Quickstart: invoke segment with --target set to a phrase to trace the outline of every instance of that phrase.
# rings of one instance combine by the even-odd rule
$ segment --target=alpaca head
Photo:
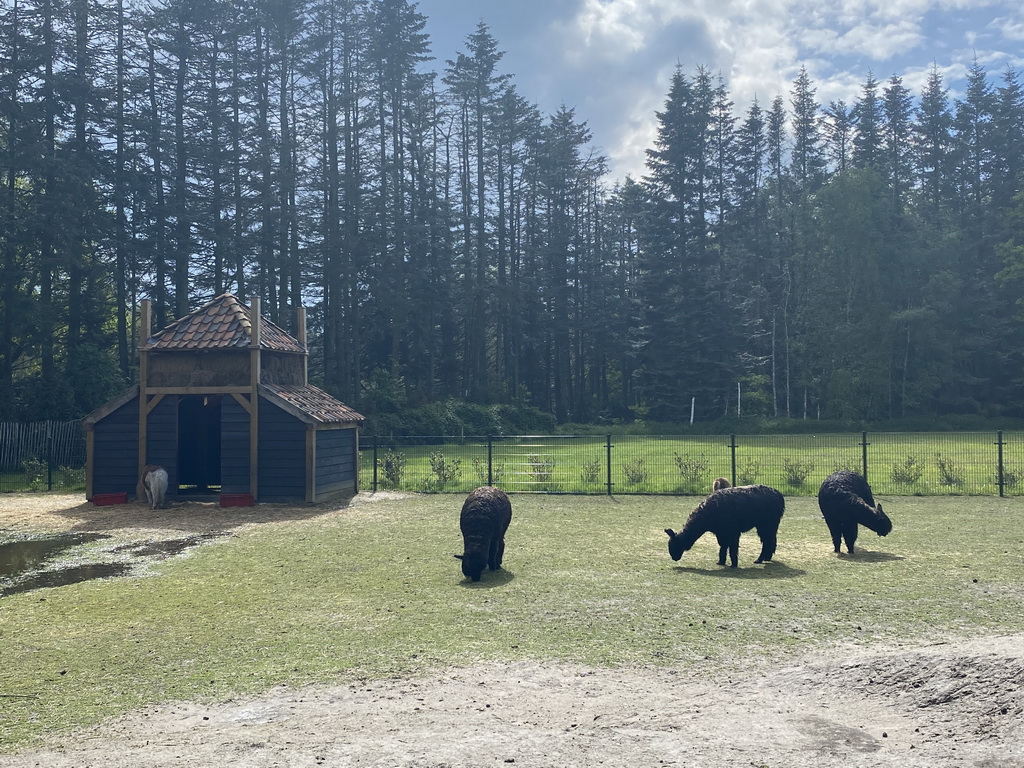
[[[881,503],[878,503],[875,508],[879,523],[877,528],[875,529],[879,536],[885,536],[892,531],[892,522],[884,512]]]
[[[721,477],[714,480],[713,485],[713,493],[723,489],[731,487],[729,480],[723,477]]]
[[[673,561],[680,560],[684,552],[688,551],[693,545],[692,541],[688,542],[681,532],[677,533],[671,529],[665,529],[665,533],[668,535],[669,539],[668,545],[669,553]]]
[[[462,561],[462,571],[464,576],[470,579],[474,582],[478,582],[487,564],[487,559],[486,554],[478,552],[472,552],[461,555],[454,555],[454,557]]]

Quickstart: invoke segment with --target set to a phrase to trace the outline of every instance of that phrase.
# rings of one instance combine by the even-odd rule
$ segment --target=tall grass
[[[775,563],[755,567],[757,537],[747,533],[740,543],[740,569],[719,568],[714,537],[707,536],[677,564],[668,558],[663,527],[680,527],[694,502],[667,497],[580,497],[514,494],[505,571],[487,574],[479,584],[465,581],[451,554],[461,549],[457,518],[461,500],[443,494],[368,500],[312,518],[253,527],[152,567],[147,575],[16,594],[0,599],[0,749],[13,749],[53,732],[87,725],[145,704],[257,694],[273,686],[345,681],[362,676],[414,675],[453,665],[499,660],[535,659],[610,666],[639,664],[710,670],[784,656],[822,645],[889,643],[977,633],[1023,631],[1022,500],[966,497],[886,500],[895,531],[883,540],[865,531],[858,556],[836,556],[813,499],[789,496]]]

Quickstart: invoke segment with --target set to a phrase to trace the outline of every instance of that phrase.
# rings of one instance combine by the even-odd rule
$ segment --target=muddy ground
[[[716,677],[649,668],[601,669],[545,663],[521,663],[452,669],[421,679],[362,680],[348,685],[273,690],[263,697],[208,705],[183,702],[139,711],[79,733],[54,737],[47,746],[15,755],[0,755],[0,766],[48,768],[206,766],[258,768],[325,766],[436,768],[615,766],[768,766],[775,768],[866,766],[1024,768],[1024,635],[964,639],[921,647],[826,650],[777,668]],[[173,520],[165,510],[153,515],[138,505],[96,508],[72,497],[38,497],[28,506],[20,495],[16,507],[0,496],[0,532],[41,531],[99,532],[156,542],[203,534],[223,535],[244,526],[326,512],[269,505],[220,512],[215,528],[204,528],[200,505],[176,505]],[[369,494],[352,503],[373,503]]]

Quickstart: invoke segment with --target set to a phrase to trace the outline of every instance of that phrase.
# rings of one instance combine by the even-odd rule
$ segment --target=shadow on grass
[[[715,566],[711,568],[703,568],[683,566],[677,566],[673,569],[678,573],[691,573],[696,575],[740,579],[779,579],[794,578],[806,575],[805,570],[790,567],[779,561],[772,561],[761,565],[753,565],[749,567],[732,568],[727,566]]]
[[[464,577],[459,586],[469,589],[490,589],[505,586],[515,579],[515,575],[511,572],[503,568],[496,571],[486,571],[482,576],[480,581],[474,582]]]
[[[166,508],[154,510],[144,503],[132,502],[107,506],[97,506],[89,501],[52,511],[54,518],[64,518],[67,523],[66,530],[73,532],[98,532],[122,529],[154,528],[181,531],[187,534],[220,534],[245,525],[310,519],[348,508],[353,501],[350,497],[325,503],[321,505],[262,503],[247,507],[221,507],[214,502],[171,501]]]
[[[878,552],[857,548],[853,554],[842,552],[836,554],[839,558],[853,562],[869,563],[874,562],[882,562],[901,561],[905,559],[904,557],[886,552]]]

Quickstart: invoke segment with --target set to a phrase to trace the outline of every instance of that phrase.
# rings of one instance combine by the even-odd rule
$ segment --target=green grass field
[[[730,436],[613,436],[608,443],[604,437],[566,437],[506,438],[487,441],[471,439],[426,446],[411,438],[376,450],[376,487],[429,492],[465,492],[489,479],[508,490],[599,494],[608,492],[609,472],[614,494],[706,494],[716,476],[733,477],[733,450]],[[875,492],[882,495],[999,495],[997,432],[971,433],[869,433],[867,452],[868,478]],[[815,495],[822,480],[835,469],[848,468],[863,472],[865,449],[861,434],[736,436],[735,470],[737,484],[765,483],[788,494]],[[1024,433],[1003,434],[1003,493],[1008,496],[1024,494]],[[362,485],[370,489],[374,478],[374,451],[365,445],[362,454]]]
[[[594,665],[658,665],[715,670],[841,643],[867,645],[1024,630],[1023,500],[970,497],[886,499],[895,530],[885,540],[863,530],[861,555],[836,556],[813,499],[789,497],[775,563],[755,567],[757,536],[743,535],[739,570],[718,567],[715,539],[707,535],[677,564],[669,560],[663,527],[680,527],[696,500],[667,497],[581,497],[528,494],[513,496],[514,518],[508,537],[506,568],[474,584],[463,580],[453,553],[462,551],[457,521],[461,499],[443,494],[369,500],[321,516],[253,527],[152,567],[149,574],[0,597],[0,750],[11,750],[56,730],[84,726],[142,705],[177,700],[208,700],[258,693],[276,685],[350,680],[361,676],[412,675],[487,660],[546,659]]]

